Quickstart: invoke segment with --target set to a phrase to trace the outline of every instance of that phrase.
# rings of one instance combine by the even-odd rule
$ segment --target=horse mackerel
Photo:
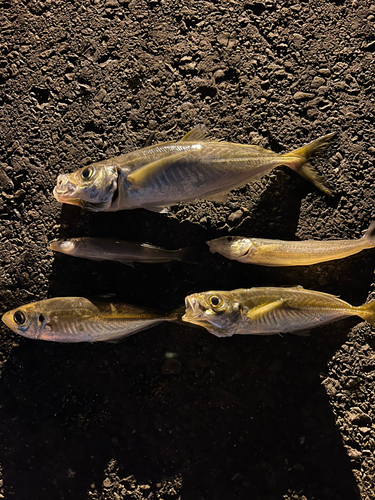
[[[2,317],[2,321],[14,332],[28,338],[67,343],[107,341],[114,341],[131,335],[165,321],[170,322],[179,321],[181,315],[177,311],[167,314],[160,313],[144,308],[121,303],[93,300],[81,297],[57,297],[27,304],[5,313]]]
[[[114,239],[89,237],[82,237],[80,238],[72,238],[65,240],[58,240],[50,242],[50,249],[71,256],[89,259],[96,261],[102,261],[107,260],[120,262],[124,264],[131,265],[135,262],[148,263],[160,263],[172,261],[185,261],[192,262],[196,259],[194,250],[190,247],[174,250],[168,250],[145,243],[139,243]]]
[[[311,290],[306,290],[299,286],[297,287],[265,287],[245,289],[239,289],[231,291],[211,291],[189,295],[185,300],[186,311],[182,320],[205,328],[211,333],[219,337],[226,337],[238,334],[266,335],[299,331],[316,327],[345,317],[357,315],[375,327],[375,300],[358,307],[353,306],[333,295]]]
[[[115,211],[128,209],[143,208],[158,212],[166,212],[169,206],[179,203],[189,203],[198,198],[214,201],[222,202],[229,191],[255,180],[268,173],[277,166],[284,165],[294,170],[311,182],[325,194],[332,194],[319,175],[308,162],[311,157],[325,148],[335,133],[328,134],[304,146],[286,154],[278,154],[258,146],[237,144],[227,142],[211,141],[206,138],[207,132],[204,127],[196,127],[177,142],[168,142],[152,146],[115,158],[92,164],[72,173],[59,176],[54,191],[54,196],[59,202],[73,204],[92,211]]]
[[[271,267],[310,265],[347,257],[360,252],[363,250],[375,247],[375,220],[370,226],[365,234],[362,238],[351,240],[326,240],[320,241],[316,240],[290,241],[229,236],[215,239],[205,242],[209,245],[211,253],[218,253],[231,260],[236,260],[242,263],[259,265]]]

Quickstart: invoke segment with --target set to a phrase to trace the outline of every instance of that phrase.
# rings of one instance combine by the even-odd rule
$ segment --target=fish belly
[[[129,336],[139,331],[145,330],[163,321],[163,319],[135,319],[111,321],[101,321],[99,318],[95,321],[86,321],[79,325],[78,324],[68,329],[63,329],[47,336],[51,338],[42,338],[45,340],[51,340],[61,342],[73,343],[82,342],[94,342],[115,340]]]

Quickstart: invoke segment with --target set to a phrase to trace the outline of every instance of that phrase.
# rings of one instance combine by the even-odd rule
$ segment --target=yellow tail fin
[[[358,314],[361,318],[369,323],[373,326],[375,326],[375,299],[360,307],[360,311]]]
[[[307,162],[312,156],[321,152],[328,146],[329,140],[335,136],[337,132],[334,132],[318,139],[302,147],[284,155],[281,156],[295,161],[290,161],[286,164],[306,179],[311,182],[319,189],[327,195],[332,196],[332,191],[326,186],[324,181],[318,172],[309,164]]]
[[[367,240],[369,242],[370,248],[374,247],[375,245],[375,221],[373,221],[370,225],[363,238]]]

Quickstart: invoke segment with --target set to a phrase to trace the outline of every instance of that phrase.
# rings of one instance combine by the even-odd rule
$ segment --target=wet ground
[[[371,1],[254,2],[226,1],[204,2],[97,0],[80,2],[6,0],[1,4],[0,111],[0,311],[52,296],[94,296],[112,292],[125,301],[168,311],[183,304],[185,294],[203,290],[272,285],[298,285],[338,295],[356,306],[374,297],[374,251],[367,251],[347,259],[305,268],[273,269],[242,265],[209,253],[204,241],[227,234],[288,239],[359,238],[374,218],[374,93],[375,7]],[[62,345],[22,339],[1,325],[0,433],[1,493],[6,500],[85,499],[245,500],[353,500],[374,498],[375,417],[374,413],[375,329],[355,318],[314,329],[309,336],[234,337],[221,340],[202,330],[166,324],[135,335],[118,344]],[[255,144],[285,153],[335,129],[339,134],[325,153],[313,163],[336,194],[330,199],[288,169],[278,168],[258,182],[233,191],[225,204],[204,202],[175,206],[167,216],[141,210],[115,213],[89,213],[57,203],[51,195],[58,174],[144,146],[150,138],[157,142],[181,137],[196,124],[204,123],[216,139]],[[68,236],[112,236],[174,248],[202,243],[200,264],[135,265],[134,269],[115,263],[98,263],[54,255],[47,248],[48,240]]]

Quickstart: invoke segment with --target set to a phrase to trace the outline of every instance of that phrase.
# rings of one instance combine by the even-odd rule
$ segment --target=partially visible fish
[[[359,307],[355,307],[332,295],[316,291],[306,290],[301,287],[260,287],[262,288],[239,289],[231,291],[211,291],[189,295],[185,300],[186,311],[182,320],[205,328],[211,333],[219,337],[227,337],[236,334],[247,334],[266,335],[299,331],[313,328],[343,318],[356,315],[375,326],[375,300]]]
[[[314,184],[319,189],[328,195],[332,194],[318,173],[307,162],[311,157],[325,148],[335,133],[331,133],[316,140],[307,145],[285,154],[277,154],[258,146],[237,144],[226,142],[210,141],[206,139],[207,132],[204,127],[196,127],[177,142],[169,142],[155,145],[115,158],[89,165],[69,174],[59,175],[53,196],[60,202],[77,205],[92,211],[115,211],[128,209],[143,208],[158,212],[165,212],[169,206],[182,202],[189,203],[198,198],[215,201],[223,201],[228,191],[255,180],[268,173],[276,166],[286,165]]]
[[[2,321],[14,332],[28,338],[67,343],[110,341],[121,339],[165,321],[172,322],[180,320],[181,315],[176,311],[169,314],[158,313],[147,309],[126,304],[92,300],[80,297],[59,297],[31,303],[7,312],[2,316]]]
[[[148,244],[144,243],[138,243],[112,239],[88,237],[65,239],[50,242],[50,249],[59,252],[69,255],[98,261],[109,260],[131,265],[135,262],[148,263],[159,263],[171,261],[187,261],[192,262],[194,258],[192,248],[188,247],[176,250],[169,250]]]
[[[227,236],[208,241],[207,242],[212,253],[216,252],[231,260],[236,260],[242,263],[248,263],[271,267],[310,265],[342,258],[361,252],[363,250],[375,247],[375,222],[373,222],[363,237],[355,240],[328,240],[320,241],[316,240],[294,241],[288,241],[267,239]]]

